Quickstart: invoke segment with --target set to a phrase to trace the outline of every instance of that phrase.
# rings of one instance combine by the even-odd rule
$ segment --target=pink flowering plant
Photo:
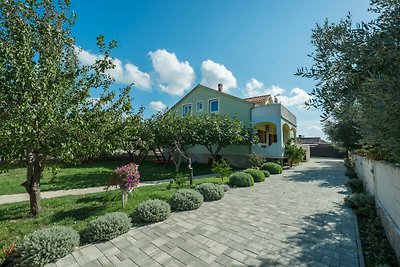
[[[137,187],[140,181],[140,173],[138,169],[139,167],[140,166],[133,163],[131,163],[117,168],[112,172],[112,185],[117,185],[122,191],[126,192],[130,192],[136,187]]]

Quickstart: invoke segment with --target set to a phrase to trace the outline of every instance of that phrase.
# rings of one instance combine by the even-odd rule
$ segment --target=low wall
[[[393,164],[381,161],[374,161],[357,155],[353,155],[353,158],[357,175],[363,180],[366,189],[370,194],[374,195],[376,200],[378,213],[381,219],[388,238],[399,260],[400,260],[400,164]]]

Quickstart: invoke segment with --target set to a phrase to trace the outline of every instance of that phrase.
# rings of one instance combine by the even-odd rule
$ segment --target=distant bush
[[[202,194],[195,190],[191,189],[181,189],[176,192],[171,198],[169,203],[170,203],[172,210],[177,211],[182,211],[193,210],[199,208],[202,204],[204,200]]]
[[[256,182],[261,182],[265,181],[265,176],[263,172],[264,171],[253,169],[247,169],[242,172],[244,172],[250,174],[253,178],[255,183]]]
[[[166,202],[158,199],[153,199],[155,200],[148,200],[141,203],[140,203],[134,211],[132,215],[134,221],[137,222],[145,222],[147,223],[163,221],[169,217],[171,210],[171,209],[170,205]]]
[[[211,183],[205,183],[198,185],[195,189],[203,195],[204,201],[213,201],[222,199],[224,195],[224,188],[220,185],[215,184]]]
[[[267,179],[270,175],[270,172],[266,170],[261,170],[264,174],[264,175]]]
[[[258,168],[264,163],[265,163],[266,159],[262,155],[256,154],[252,153],[254,154],[249,155],[249,161],[252,165],[253,167]]]
[[[266,170],[271,174],[278,174],[282,173],[282,169],[281,165],[280,165],[276,163],[270,162],[266,162],[268,163],[264,163],[261,167],[261,170]]]
[[[173,187],[179,188],[183,188],[187,186],[188,178],[186,174],[182,173],[177,173],[173,179],[170,182],[168,186],[168,189],[171,189]]]
[[[254,181],[253,177],[249,174],[244,172],[239,172],[232,174],[229,178],[229,182],[231,186],[242,187],[249,187],[254,185]]]
[[[89,223],[89,224],[84,235],[86,239],[84,240],[92,243],[110,240],[124,233],[128,232],[131,227],[131,220],[126,213],[120,212],[112,212],[114,213],[109,213],[98,218]]]
[[[353,193],[362,193],[364,190],[363,185],[363,181],[360,179],[349,179],[345,184],[351,188]]]
[[[70,227],[58,226],[54,226],[52,227],[39,230],[25,236],[17,246],[14,255],[14,266],[26,267],[43,266],[48,263],[53,262],[65,256],[73,251],[79,244],[80,237],[78,233]]]
[[[367,206],[373,206],[375,202],[374,197],[369,195],[365,193],[354,193],[350,195],[345,197],[345,203],[350,207],[355,209]]]

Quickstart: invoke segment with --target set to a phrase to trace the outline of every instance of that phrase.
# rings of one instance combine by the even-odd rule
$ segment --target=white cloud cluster
[[[300,88],[298,88],[296,87],[291,90],[289,98],[288,96],[278,96],[278,99],[283,105],[288,106],[298,106],[302,108],[305,106],[305,102],[306,102],[311,99],[311,97],[307,92]]]
[[[167,109],[167,105],[165,104],[161,101],[153,101],[149,103],[150,108],[151,108],[156,111],[163,111]]]
[[[182,96],[186,90],[188,90],[193,83],[195,79],[195,73],[193,69],[187,61],[180,62],[174,53],[170,53],[164,49],[160,49],[154,52],[149,52],[153,67],[156,73],[160,89],[165,92],[171,95]]]
[[[251,97],[256,96],[269,94],[270,95],[275,96],[279,94],[282,94],[285,90],[279,87],[274,85],[273,84],[271,88],[265,88],[263,83],[254,78],[251,78],[246,84],[246,91],[245,93],[246,97]]]
[[[108,72],[115,80],[118,84],[119,83],[127,85],[134,83],[135,86],[143,90],[147,90],[151,89],[151,83],[150,74],[140,71],[138,67],[133,64],[129,63],[124,64],[120,59],[113,59],[113,64],[115,65],[114,69],[110,69]],[[81,48],[75,47],[75,50],[81,63],[85,65],[89,65],[94,64],[96,60],[103,58],[101,56],[89,52]]]
[[[232,72],[227,69],[224,65],[216,63],[211,60],[206,60],[202,62],[201,68],[202,78],[201,83],[212,88],[216,89],[219,83],[222,83],[224,91],[227,92],[231,89],[237,87],[237,79],[233,76]]]

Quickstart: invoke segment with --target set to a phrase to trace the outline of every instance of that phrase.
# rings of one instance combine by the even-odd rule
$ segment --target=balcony
[[[268,121],[276,123],[282,119],[284,119],[295,127],[297,126],[297,121],[295,115],[292,114],[287,108],[280,104],[266,104],[268,105],[257,106],[252,109],[252,115],[253,123],[261,122],[264,121]]]

